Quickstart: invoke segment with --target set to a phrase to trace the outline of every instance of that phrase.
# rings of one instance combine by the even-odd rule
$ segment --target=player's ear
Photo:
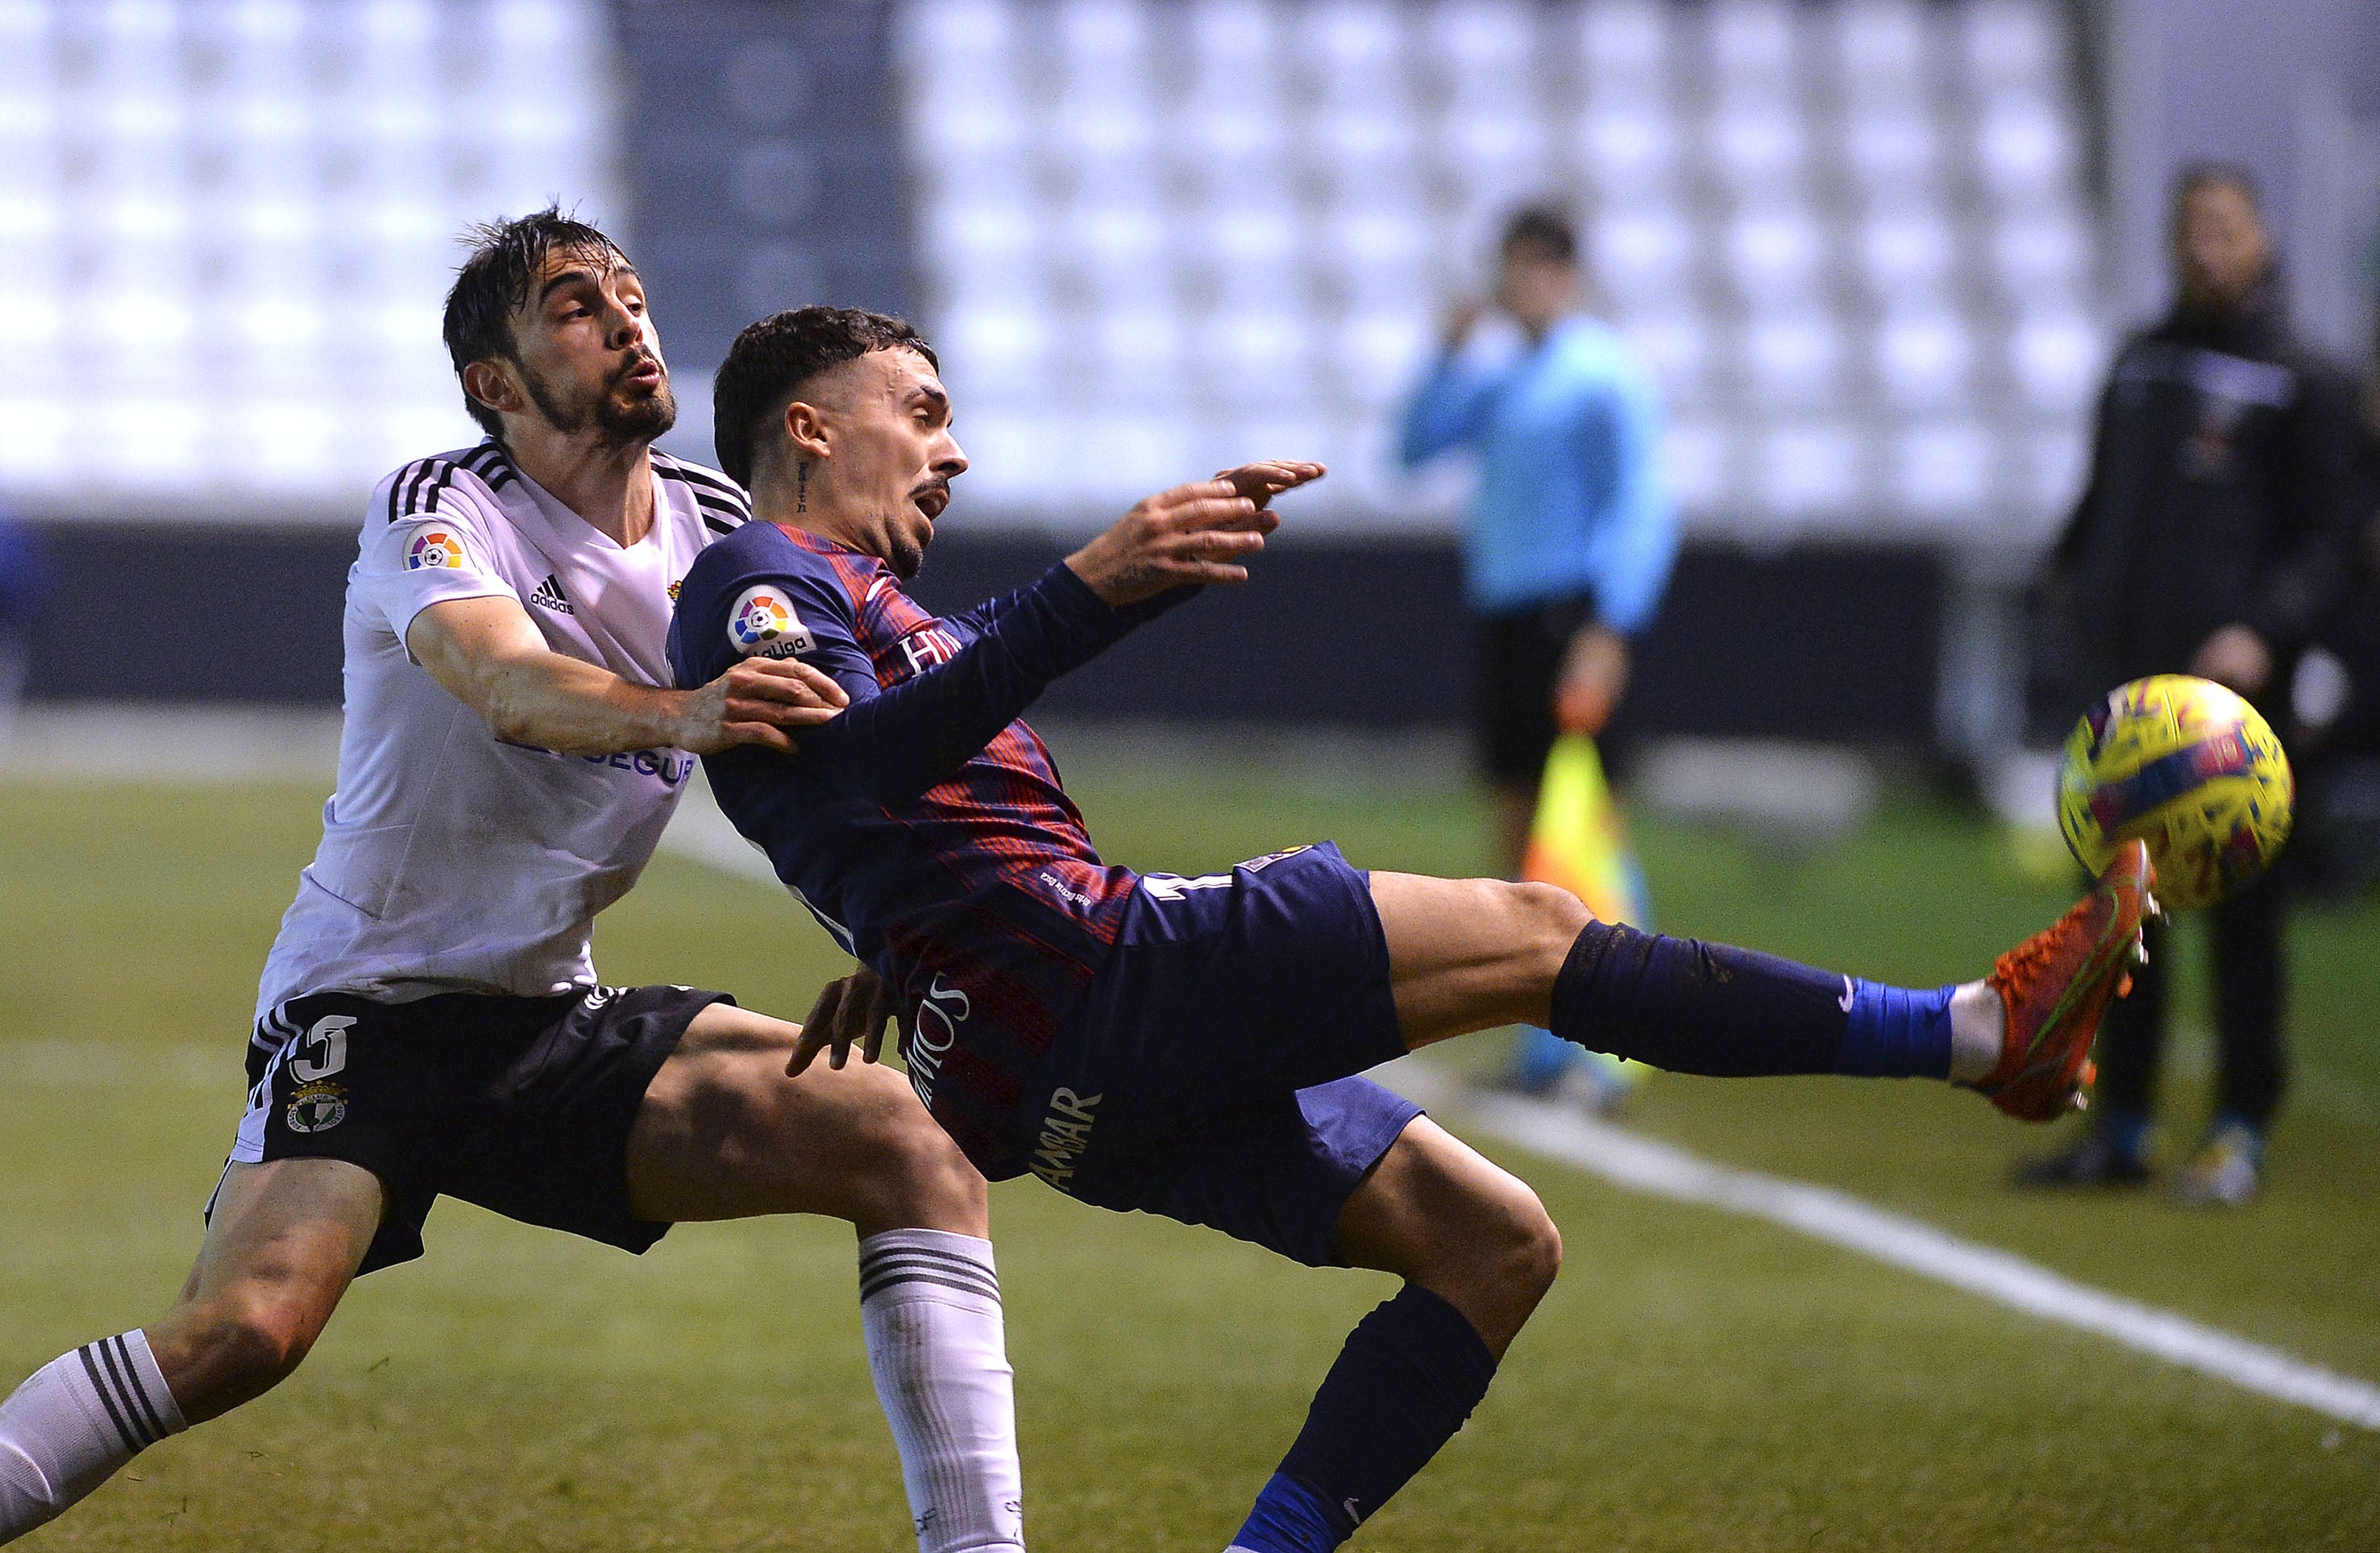
[[[795,459],[805,462],[832,455],[832,438],[825,415],[820,407],[797,398],[787,405],[781,419],[780,429],[787,439],[790,452]]]
[[[526,406],[527,402],[509,363],[495,358],[468,363],[462,372],[461,382],[465,392],[474,402],[499,413],[516,413]]]

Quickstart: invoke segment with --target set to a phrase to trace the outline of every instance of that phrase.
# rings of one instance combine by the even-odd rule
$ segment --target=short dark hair
[[[714,444],[720,468],[738,483],[749,488],[761,424],[782,411],[801,387],[822,371],[881,349],[905,348],[916,351],[939,371],[939,359],[924,337],[905,320],[864,309],[813,305],[779,312],[750,324],[736,336],[714,378]]]
[[[472,247],[445,298],[442,332],[457,380],[471,362],[494,358],[518,360],[512,316],[528,303],[536,276],[547,257],[555,250],[604,252],[627,265],[625,252],[597,227],[563,212],[556,203],[528,215],[479,224],[465,236]],[[466,408],[491,437],[502,433],[498,414],[465,393]]]
[[[1578,246],[1574,226],[1564,213],[1549,205],[1533,204],[1520,208],[1508,218],[1499,246],[1499,253],[1508,256],[1517,248],[1525,246],[1540,249],[1546,257],[1563,264],[1576,263]]]

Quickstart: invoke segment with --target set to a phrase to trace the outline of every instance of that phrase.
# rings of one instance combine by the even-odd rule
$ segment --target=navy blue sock
[[[1497,1363],[1468,1319],[1435,1293],[1410,1284],[1359,1322],[1317,1394],[1304,1427],[1232,1543],[1256,1553],[1330,1553],[1420,1470],[1458,1430],[1485,1395]]]
[[[1948,1076],[1949,1069],[1949,989],[1917,993],[1867,983],[1754,951],[1645,933],[1621,924],[1594,922],[1579,934],[1558,977],[1552,997],[1551,1029],[1565,1039],[1673,1072],[1721,1076],[1825,1074]]]

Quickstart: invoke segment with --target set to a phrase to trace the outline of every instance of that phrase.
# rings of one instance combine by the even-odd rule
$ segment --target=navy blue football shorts
[[[338,992],[303,996],[280,1005],[260,1022],[249,1053],[249,1101],[230,1159],[238,1163],[304,1158],[334,1158],[373,1171],[385,1191],[383,1219],[358,1270],[364,1274],[422,1256],[422,1225],[439,1195],[455,1196],[514,1219],[641,1253],[661,1239],[669,1226],[638,1219],[628,1208],[627,1138],[650,1085],[702,1008],[734,1000],[719,992],[654,986],[582,989],[545,998],[452,993],[394,1003]]]
[[[1219,1230],[1312,1266],[1331,1263],[1334,1228],[1346,1200],[1421,1109],[1357,1074],[1403,1054],[1384,936],[1367,880],[1327,843],[1256,858],[1222,874],[1197,878],[1144,875],[1128,903],[1112,954],[1052,1045],[1016,1110],[1022,1150],[1032,1171],[1074,1197],[1109,1209],[1155,1213]]]

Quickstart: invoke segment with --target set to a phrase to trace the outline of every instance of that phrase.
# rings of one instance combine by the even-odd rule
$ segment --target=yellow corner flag
[[[1522,879],[1558,885],[1579,897],[1597,919],[1650,930],[1650,907],[1642,870],[1635,862],[1592,735],[1575,732],[1560,734],[1550,750],[1524,858]],[[1654,1070],[1606,1053],[1589,1050],[1585,1054],[1594,1079],[1597,1110],[1610,1110],[1645,1081]],[[1521,1062],[1528,1064],[1529,1041],[1552,1048],[1553,1037],[1524,1037]]]
[[[1634,861],[1592,736],[1571,732],[1558,736],[1548,758],[1521,874],[1525,880],[1552,883],[1577,894],[1598,919],[1647,928],[1649,912],[1641,872]]]

